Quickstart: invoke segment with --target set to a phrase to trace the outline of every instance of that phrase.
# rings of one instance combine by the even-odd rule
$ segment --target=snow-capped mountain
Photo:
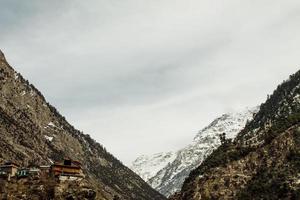
[[[137,158],[134,162],[131,168],[132,168],[146,181],[148,181],[157,174],[160,170],[164,168],[170,163],[174,161],[176,157],[176,153],[174,152],[169,152],[165,153],[158,153],[151,156],[143,155]]]
[[[300,70],[277,87],[273,94],[268,96],[267,101],[260,106],[260,109],[254,117],[236,137],[234,142],[228,141],[221,146],[199,166],[192,171],[185,181],[181,190],[168,199],[173,200],[190,200],[209,199],[249,199],[253,200],[264,199],[300,199],[300,177],[299,175],[300,163],[300,103],[299,99],[300,93]]]
[[[253,119],[254,114],[258,111],[258,107],[251,109],[247,109],[238,113],[231,113],[225,114],[215,120],[210,124],[199,132],[190,144],[184,148],[179,150],[176,152],[161,153],[150,156],[141,156],[134,161],[131,168],[133,170],[138,174],[154,188],[163,194],[169,196],[180,189],[185,179],[194,168],[200,165],[207,156],[211,154],[213,150],[217,148],[220,144],[219,137],[220,134],[225,133],[227,138],[235,138],[238,133],[243,129],[248,121]]]

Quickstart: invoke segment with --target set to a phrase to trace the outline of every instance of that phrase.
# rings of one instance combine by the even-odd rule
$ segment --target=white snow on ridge
[[[57,128],[57,127],[53,122],[50,122],[44,127],[45,129],[50,128]]]
[[[160,153],[149,156],[143,155],[139,157],[135,160],[130,168],[136,171],[136,173],[140,174],[141,177],[146,181],[147,181],[158,173],[161,169],[165,167],[170,163],[174,161],[176,157],[176,154],[173,152],[168,152],[166,153]]]
[[[15,79],[16,81],[19,77],[18,73],[15,72],[14,76],[15,74]]]
[[[238,113],[231,113],[225,114],[215,120],[210,124],[199,132],[193,140],[190,145],[186,146],[186,147],[175,152],[161,153],[150,156],[141,156],[133,162],[131,169],[139,175],[154,188],[166,196],[169,196],[181,188],[185,179],[193,169],[199,166],[205,159],[208,156],[220,145],[219,136],[220,134],[225,133],[227,138],[235,138],[240,131],[244,128],[247,122],[253,119],[254,114],[258,112],[259,108],[255,107],[256,108],[246,110]]]
[[[52,141],[54,137],[49,136],[45,135],[44,136],[47,140],[51,142]]]
[[[48,126],[56,127],[54,123],[53,122],[49,122]]]
[[[223,115],[215,120],[208,126],[203,129],[198,133],[194,139],[194,142],[201,142],[202,139],[208,136],[219,134],[226,133],[226,137],[231,139],[235,138],[238,133],[244,128],[246,123],[252,119],[253,119],[253,115],[257,112],[259,108],[257,107],[256,107],[252,109],[247,109],[244,111],[237,113],[228,113]]]
[[[26,94],[26,91],[22,91],[20,95],[23,96]]]

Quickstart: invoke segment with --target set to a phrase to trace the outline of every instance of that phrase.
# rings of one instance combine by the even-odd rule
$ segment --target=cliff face
[[[192,171],[187,179],[186,179],[181,191],[172,196],[170,199],[177,200],[206,199],[300,199],[300,98],[300,72],[291,76],[289,80],[280,85],[264,104],[261,105],[260,110],[255,116],[253,120],[238,134],[237,139],[233,142],[224,143],[207,158],[199,167]]]
[[[71,125],[66,120],[54,107],[47,103],[42,94],[11,67],[8,64],[2,52],[0,54],[0,153],[0,162],[7,160],[12,160],[21,165],[40,164],[49,164],[54,161],[69,157],[78,160],[83,163],[83,168],[89,183],[94,186],[100,199],[112,199],[115,195],[119,196],[123,199],[166,199],[150,187],[138,176],[125,166],[90,137],[77,130]]]

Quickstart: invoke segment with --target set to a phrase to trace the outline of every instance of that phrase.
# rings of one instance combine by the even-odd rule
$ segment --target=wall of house
[[[82,177],[68,176],[59,176],[59,180],[62,181],[79,181],[83,179]]]
[[[18,169],[13,167],[12,169],[11,167],[11,175],[12,177],[16,175],[18,170]]]
[[[58,175],[62,173],[76,174],[80,174],[80,171],[82,170],[74,168],[69,168],[61,166],[54,166],[52,169],[52,173],[53,171],[55,175]]]
[[[14,177],[16,174],[18,170],[16,167],[4,167],[0,169],[2,170],[1,171],[5,172],[11,175],[11,177]]]

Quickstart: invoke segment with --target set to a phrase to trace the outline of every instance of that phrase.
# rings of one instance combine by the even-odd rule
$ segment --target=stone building
[[[3,177],[10,179],[11,177],[15,177],[18,171],[19,165],[11,161],[9,161],[0,166],[0,176]]]

